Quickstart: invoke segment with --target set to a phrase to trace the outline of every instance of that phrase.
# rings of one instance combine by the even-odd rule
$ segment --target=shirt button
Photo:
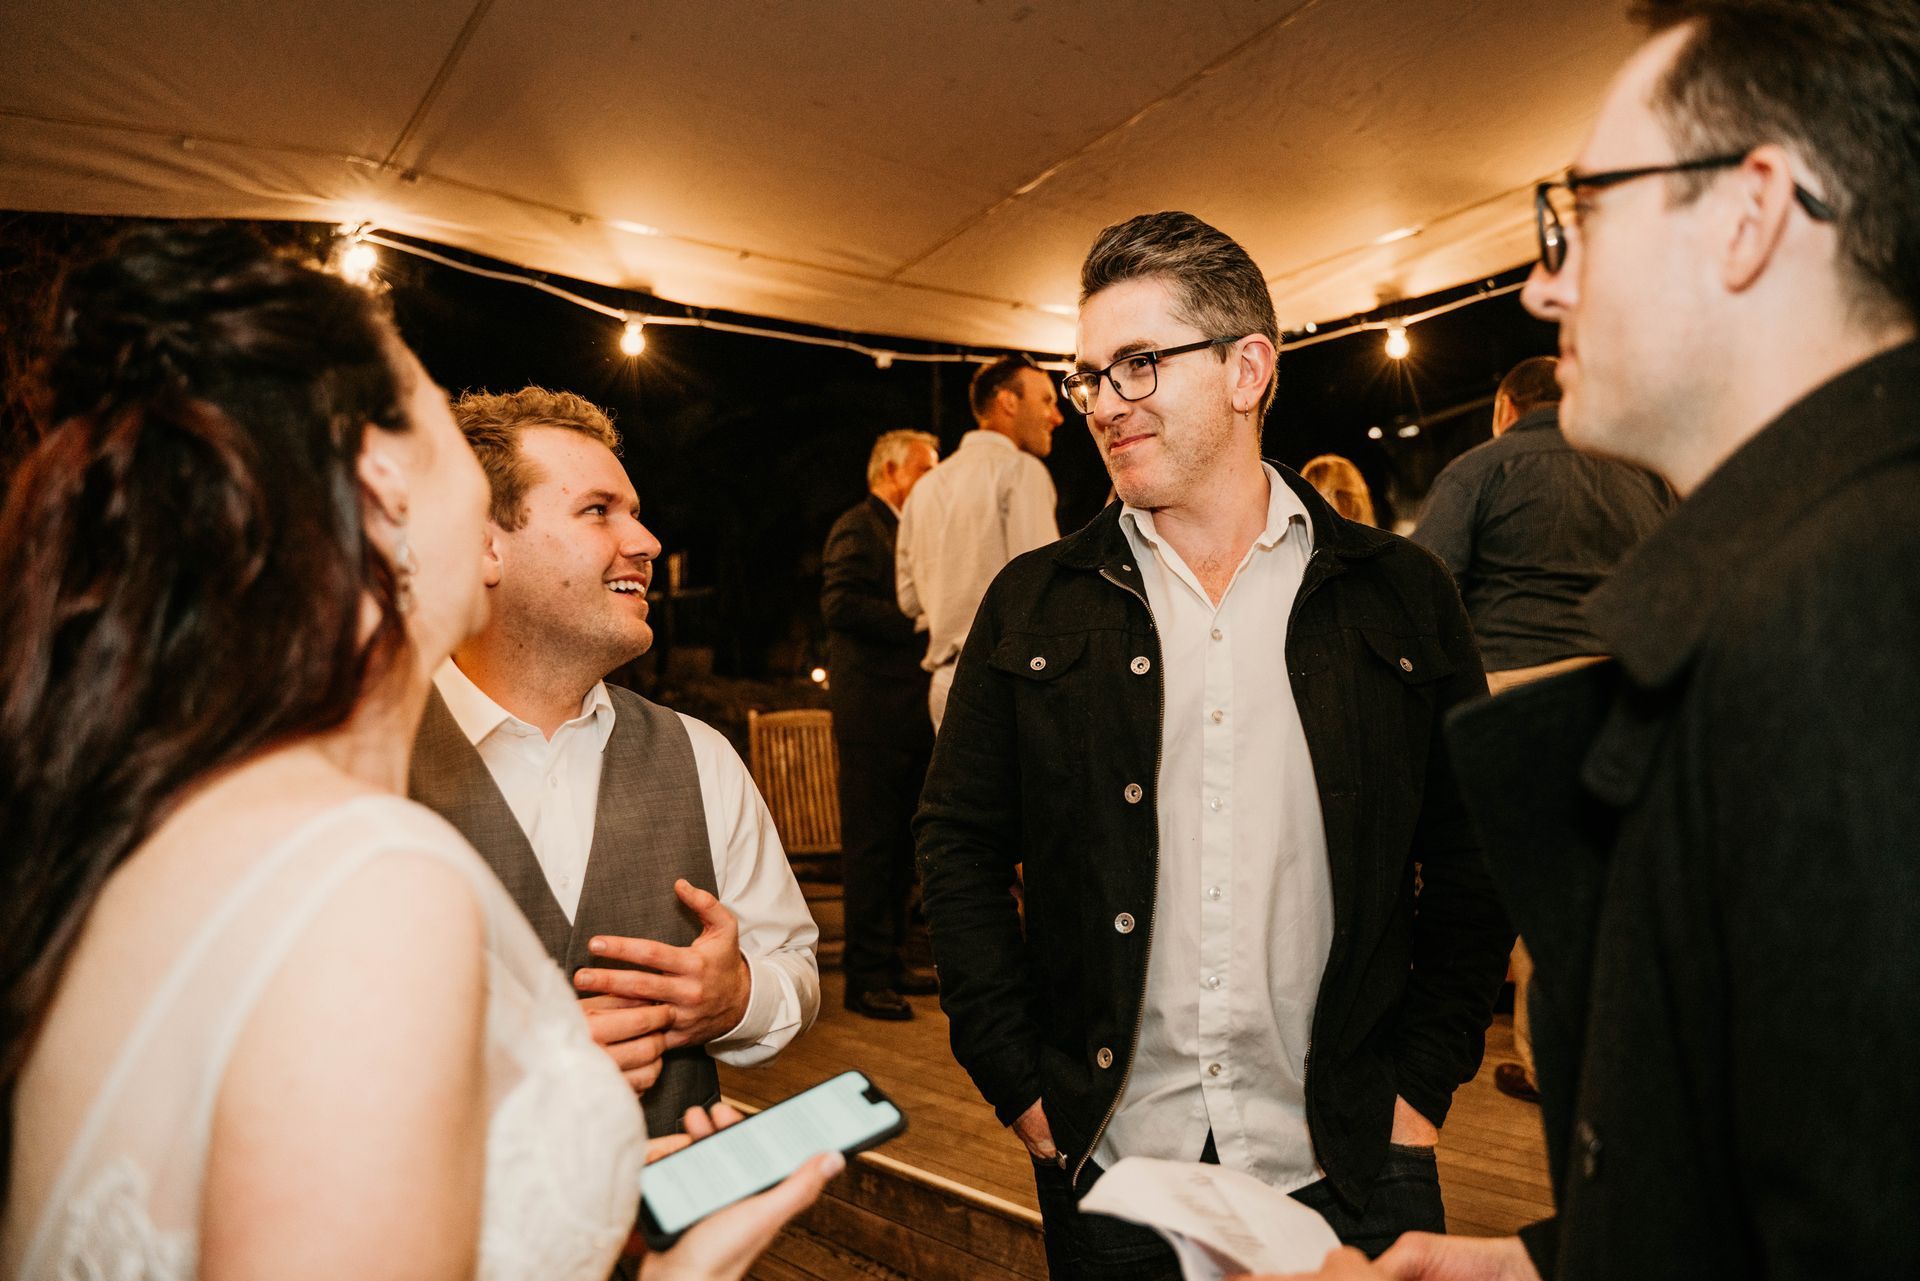
[[[1044,670],[1047,664],[1046,659],[1041,656],[1035,656],[1030,661],[1030,668],[1036,672]]]
[[[1213,723],[1218,724],[1222,722],[1224,717],[1224,710],[1216,709],[1210,713],[1210,719]]]
[[[1219,975],[1207,976],[1205,983],[1206,987],[1211,990],[1218,990],[1221,986],[1223,981]]]
[[[1221,1075],[1223,1071],[1222,1065],[1216,1062],[1208,1065],[1206,1069],[1207,1073],[1210,1077],[1217,1077]]]
[[[1100,1047],[1095,1056],[1095,1060],[1098,1067],[1102,1069],[1110,1068],[1115,1058],[1110,1048]]]
[[[1131,661],[1130,668],[1135,675],[1144,675],[1151,669],[1151,660],[1145,656],[1137,656]]]
[[[1223,802],[1221,798],[1217,797],[1211,797],[1207,803],[1210,810],[1217,812],[1223,808]]]
[[[1206,891],[1206,897],[1211,900],[1217,901],[1222,898],[1222,891],[1220,887],[1216,886],[1209,886]]]
[[[1215,641],[1219,641],[1223,639],[1223,631],[1216,627],[1211,630],[1210,637]]]
[[[1399,660],[1399,665],[1403,671],[1410,673],[1413,671],[1413,665],[1410,659],[1402,656]]]
[[[1124,789],[1123,794],[1125,801],[1129,804],[1136,804],[1144,797],[1143,789],[1136,783],[1129,783]]]
[[[1114,919],[1114,927],[1117,932],[1123,935],[1131,933],[1135,927],[1135,918],[1129,913],[1121,912]]]

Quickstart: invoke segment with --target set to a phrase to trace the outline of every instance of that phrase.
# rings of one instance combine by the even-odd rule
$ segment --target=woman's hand
[[[641,1270],[642,1281],[738,1281],[786,1223],[816,1200],[827,1182],[845,1168],[845,1158],[836,1151],[814,1157],[774,1188],[717,1212],[693,1227],[667,1252],[646,1253],[643,1238],[635,1234],[627,1252],[647,1254]],[[723,1101],[711,1109],[691,1108],[683,1116],[684,1133],[649,1140],[647,1154],[648,1164],[743,1120],[741,1112]]]

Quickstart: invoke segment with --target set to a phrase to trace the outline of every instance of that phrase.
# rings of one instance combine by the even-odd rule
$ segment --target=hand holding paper
[[[1341,1243],[1318,1213],[1247,1174],[1208,1164],[1126,1157],[1101,1177],[1080,1205],[1082,1212],[1101,1213],[1151,1227],[1167,1237],[1179,1258],[1186,1281],[1214,1281],[1251,1272],[1314,1272]]]

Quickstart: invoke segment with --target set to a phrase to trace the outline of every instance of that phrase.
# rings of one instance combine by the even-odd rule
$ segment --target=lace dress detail
[[[488,955],[486,1051],[489,1116],[477,1275],[483,1281],[604,1281],[633,1225],[646,1137],[639,1109],[618,1070],[592,1040],[568,984],[488,867],[452,828],[426,810],[400,798],[370,796],[330,810],[260,858],[163,973],[70,1143],[53,1145],[67,1156],[47,1188],[20,1185],[0,1235],[0,1273],[32,1281],[189,1281],[197,1272],[200,1192],[212,1115],[228,1053],[279,964],[334,889],[374,858],[429,857],[460,869],[485,912]]]
[[[60,1281],[191,1281],[197,1261],[190,1236],[183,1232],[163,1233],[155,1227],[147,1212],[149,1192],[145,1175],[131,1159],[122,1157],[109,1162],[66,1208],[54,1276]]]

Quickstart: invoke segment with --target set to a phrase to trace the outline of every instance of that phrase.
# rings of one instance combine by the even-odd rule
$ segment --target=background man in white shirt
[[[931,674],[929,708],[935,730],[940,726],[956,662],[980,601],[993,577],[1015,556],[1058,539],[1055,489],[1042,461],[1051,451],[1052,432],[1063,420],[1052,378],[1022,356],[1007,356],[979,369],[970,385],[970,404],[978,427],[963,436],[957,450],[918,482],[904,506],[896,543],[897,589],[901,611],[929,636],[923,665]]]
[[[650,1132],[671,1132],[685,1109],[718,1097],[713,1058],[741,1066],[767,1061],[811,1023],[818,1009],[817,933],[762,799],[734,748],[713,728],[604,683],[603,675],[642,654],[651,643],[646,592],[660,544],[641,522],[635,489],[615,452],[620,441],[607,415],[578,396],[530,388],[508,395],[468,395],[453,407],[493,486],[484,569],[492,608],[489,621],[439,672],[413,762],[412,792],[459,827],[491,863],[585,1000],[593,1033],[644,1096]]]
[[[929,920],[955,1055],[1032,1154],[1053,1278],[1178,1278],[1175,1255],[1153,1231],[1076,1209],[1102,1172],[1124,1156],[1218,1162],[1254,1176],[1322,1212],[1341,1239],[1377,1253],[1407,1228],[1445,1225],[1433,1149],[1455,1087],[1474,1073],[1512,941],[1439,744],[1444,712],[1486,689],[1465,613],[1444,566],[1402,538],[1342,518],[1297,475],[1261,460],[1261,423],[1272,396],[1278,331],[1263,274],[1237,243],[1189,214],[1165,212],[1106,229],[1083,265],[1078,372],[1067,379],[1122,500],[1065,540],[1013,560],[989,588],[961,657],[915,828]],[[1026,916],[1018,918],[1008,888],[1024,862]]]

